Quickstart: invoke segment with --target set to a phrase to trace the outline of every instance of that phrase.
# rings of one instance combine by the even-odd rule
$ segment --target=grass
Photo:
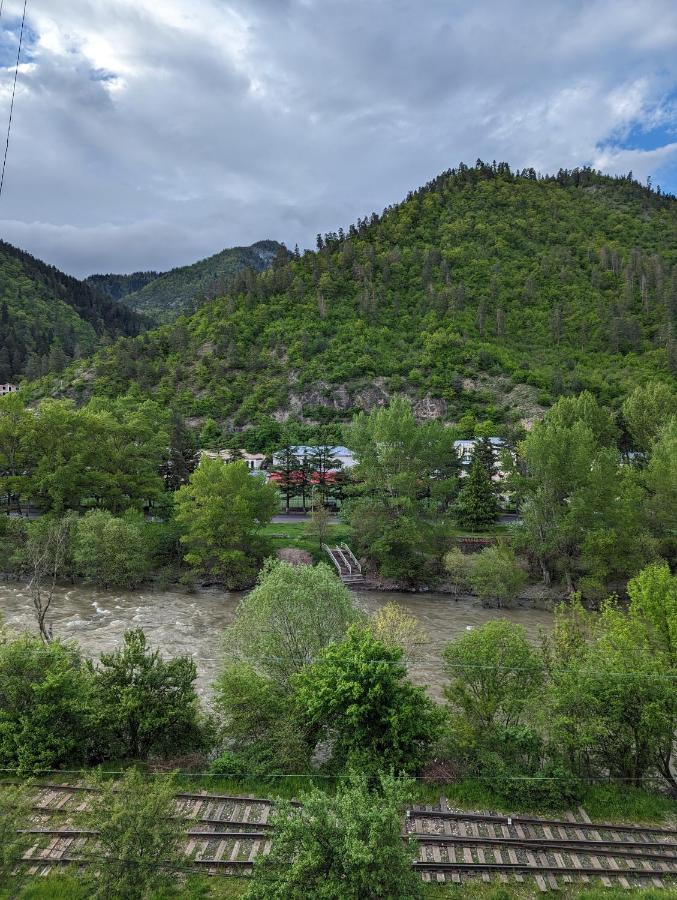
[[[586,787],[578,805],[582,806],[593,821],[603,821],[637,823],[677,823],[677,801],[661,794],[638,788],[614,784],[598,784]],[[177,778],[181,789],[188,792],[206,791],[212,793],[258,797],[265,799],[299,799],[313,787],[333,794],[341,777],[319,775],[274,777],[210,775],[182,773]],[[486,781],[469,777],[450,784],[440,784],[415,781],[409,801],[414,804],[436,804],[442,794],[453,808],[471,811],[491,811],[504,814],[519,813],[556,817],[572,810],[570,806],[554,807],[536,807],[527,803],[504,802],[493,792]],[[135,763],[114,761],[98,767],[98,771],[113,772],[130,767]],[[76,781],[79,775],[64,777],[64,781]],[[62,780],[55,776],[50,776],[47,781]],[[82,777],[86,778],[88,771],[82,770]],[[144,763],[136,763],[143,769]]]
[[[274,551],[285,548],[291,548],[303,550],[311,554],[316,561],[326,557],[319,545],[318,539],[310,533],[308,522],[285,522],[283,523],[270,523],[261,530],[261,534],[269,540]],[[326,542],[332,544],[337,544],[343,542],[349,543],[350,535],[350,527],[341,523],[329,525]]]
[[[677,801],[660,794],[637,788],[612,784],[599,784],[586,787],[578,805],[582,806],[593,821],[603,821],[639,823],[662,823],[668,821],[677,822]],[[445,795],[451,806],[459,809],[493,811],[506,814],[515,813],[540,815],[554,817],[570,811],[571,807],[550,807],[536,808],[532,805],[515,802],[508,804],[501,801],[485,782],[470,777],[453,784],[438,786],[418,783],[415,801],[421,803],[433,803],[439,800],[440,795]]]
[[[5,891],[0,888],[0,900],[89,900],[91,893],[90,885],[84,877],[70,874],[59,873],[47,876],[27,879],[13,879]],[[148,900],[167,900],[179,897],[183,900],[212,900],[229,900],[243,897],[247,889],[248,879],[231,877],[213,877],[197,875],[191,876],[171,890],[162,890],[154,891],[148,895]]]
[[[423,894],[426,900],[497,900],[528,900],[542,895],[535,883],[528,879],[522,884],[512,882],[504,886],[494,882],[469,881],[459,885],[451,883],[435,884],[424,884]],[[69,874],[60,873],[45,877],[13,882],[6,891],[0,890],[0,900],[88,900],[91,893],[85,880]],[[149,896],[150,900],[168,900],[179,897],[183,900],[232,900],[244,897],[249,882],[248,878],[196,876],[192,876],[172,890],[152,892]],[[648,888],[626,890],[619,888],[573,884],[559,889],[556,893],[557,898],[583,900],[620,900],[630,896],[650,900],[666,900],[675,894],[671,891]]]

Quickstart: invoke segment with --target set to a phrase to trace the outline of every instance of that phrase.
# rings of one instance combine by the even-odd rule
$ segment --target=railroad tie
[[[228,846],[229,842],[228,840],[221,840],[218,845],[215,852],[214,857],[214,861],[217,862],[221,861],[226,850]]]
[[[548,893],[550,889],[542,875],[536,873],[534,877],[539,890],[543,893]]]
[[[476,851],[477,855],[480,865],[484,865],[486,862],[484,850],[481,848],[477,848]],[[490,882],[490,874],[486,871],[482,873],[482,878],[485,883]]]
[[[440,849],[438,845],[434,845],[432,848],[433,861],[438,863],[441,862],[441,854]],[[436,876],[436,880],[441,883],[445,881],[445,876],[443,872],[438,872]]]

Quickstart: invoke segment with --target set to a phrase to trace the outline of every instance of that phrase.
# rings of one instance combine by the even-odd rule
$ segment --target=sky
[[[447,168],[479,158],[550,172],[587,163],[610,173],[627,173],[677,194],[677,2],[671,0],[283,0],[29,0],[3,194],[0,198],[0,236],[74,275],[169,268],[189,263],[224,248],[270,238],[303,248],[314,246],[316,233],[336,229],[399,200]],[[0,25],[0,144],[4,145],[23,0],[4,0]]]

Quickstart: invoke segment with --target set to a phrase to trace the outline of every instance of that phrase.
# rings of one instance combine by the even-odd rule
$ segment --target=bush
[[[258,673],[246,664],[228,666],[221,674],[217,682],[214,704],[223,717],[222,734],[228,745],[211,766],[212,771],[223,774],[252,773],[261,775],[304,771],[309,766],[311,750],[289,694],[282,686],[266,676]]]
[[[355,776],[349,781],[339,786],[335,797],[316,790],[304,797],[301,809],[281,802],[273,819],[277,832],[270,855],[259,855],[255,863],[253,880],[247,895],[248,900],[306,900],[311,897],[320,900],[358,900],[381,897],[391,900],[415,900],[423,894],[422,881],[411,865],[417,849],[403,842],[401,836],[401,808],[412,785],[389,777],[381,777],[378,792],[369,792],[367,778]]]
[[[471,586],[473,590],[480,598],[485,600],[494,599],[501,601],[511,601],[516,597],[525,585],[527,578],[526,574],[516,561],[515,555],[511,548],[504,544],[489,547],[474,556],[469,576]]]
[[[176,814],[174,795],[177,787],[175,778],[169,777],[150,779],[132,768],[117,782],[99,780],[96,786],[99,792],[88,816],[90,827],[99,831],[98,841],[92,845],[94,877],[91,896],[103,900],[128,900],[150,896],[148,892],[171,887],[177,875],[185,866],[185,858],[182,851],[184,824]]]
[[[332,767],[354,768],[364,772],[394,771],[415,772],[422,765],[441,730],[442,712],[428,697],[424,690],[407,681],[402,649],[387,645],[375,639],[370,630],[352,626],[343,642],[329,645],[318,660],[294,677],[295,701],[302,719],[319,738],[330,742],[332,749]]]
[[[197,674],[195,663],[187,657],[178,657],[164,661],[158,651],[150,651],[143,630],[137,629],[125,633],[122,647],[111,653],[102,654],[100,664],[92,669],[95,712],[99,723],[100,741],[99,752],[102,757],[146,758],[152,755],[174,755],[204,748],[210,741],[210,725],[202,721],[194,684]]]
[[[446,553],[443,561],[444,567],[455,585],[462,591],[468,591],[471,587],[471,574],[473,567],[473,559],[471,555],[465,554],[458,548],[454,548]]]
[[[91,676],[76,647],[56,641],[46,646],[38,639],[25,636],[0,646],[0,766],[18,770],[25,773],[85,762],[93,739],[91,713]]]
[[[106,510],[92,510],[76,522],[73,553],[76,570],[86,578],[103,587],[132,588],[141,583],[148,575],[151,567],[150,550],[142,518],[137,514],[131,513],[119,519]]]

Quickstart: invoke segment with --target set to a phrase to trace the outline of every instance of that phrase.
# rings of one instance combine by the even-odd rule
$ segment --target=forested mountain
[[[116,300],[121,300],[145,287],[148,283],[160,277],[162,273],[151,270],[126,274],[94,274],[85,279],[87,283],[104,292]]]
[[[198,301],[220,295],[231,287],[234,277],[247,267],[255,272],[263,271],[271,265],[277,254],[288,255],[278,242],[264,240],[247,247],[228,248],[212,256],[187,266],[175,268],[166,273],[140,272],[129,275],[92,275],[86,281],[103,289],[113,297],[122,300],[129,307],[146,315],[157,322],[170,322],[181,314],[195,311]]]
[[[539,178],[533,170],[512,173],[507,164],[478,164],[447,171],[397,205],[317,239],[317,250],[287,259],[279,255],[270,269],[257,275],[243,270],[228,291],[172,325],[117,343],[72,371],[70,390],[119,395],[133,383],[195,421],[211,416],[223,427],[266,424],[289,417],[322,422],[349,418],[356,408],[367,408],[397,393],[409,394],[420,417],[435,416],[457,421],[466,413],[498,423],[534,417],[560,395],[588,389],[612,407],[638,382],[650,376],[670,380],[677,370],[677,201],[625,177],[611,178],[585,168]]]
[[[123,335],[138,335],[146,326],[142,317],[110,299],[107,295],[43,262],[5,242],[0,241],[0,382],[13,381],[22,375],[33,379],[48,372],[60,371],[73,359],[93,353],[103,340]]]

